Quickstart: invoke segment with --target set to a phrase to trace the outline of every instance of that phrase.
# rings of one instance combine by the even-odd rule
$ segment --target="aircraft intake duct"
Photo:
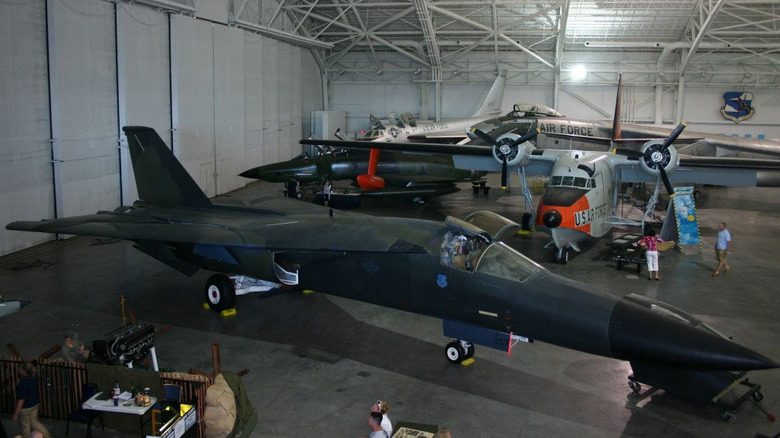
[[[743,371],[776,368],[780,366],[773,361],[718,334],[677,309],[654,300],[642,299],[637,300],[634,295],[626,299],[619,300],[612,312],[609,325],[609,337],[610,349],[616,358],[637,362],[647,362],[669,367],[713,371]]]

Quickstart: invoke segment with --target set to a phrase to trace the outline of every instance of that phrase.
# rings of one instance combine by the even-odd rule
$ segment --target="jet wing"
[[[407,140],[414,142],[420,142],[451,143],[457,143],[469,137],[464,133],[447,132],[447,133],[439,132],[441,133],[427,134],[423,134],[411,135],[407,136]]]
[[[249,250],[272,251],[329,251],[352,252],[416,252],[425,251],[420,245],[425,243],[435,231],[421,221],[420,229],[409,235],[406,242],[399,242],[385,238],[381,230],[394,228],[397,218],[383,218],[339,211],[337,216],[331,217],[327,208],[320,207],[318,214],[285,214],[264,209],[254,209],[217,206],[207,212],[179,210],[129,209],[68,218],[39,221],[24,221],[12,222],[5,227],[10,230],[31,231],[49,233],[118,238],[134,241],[157,242],[168,244],[191,244],[241,248]]]

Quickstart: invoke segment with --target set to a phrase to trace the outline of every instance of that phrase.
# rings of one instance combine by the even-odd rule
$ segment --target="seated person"
[[[67,330],[63,335],[64,339],[62,349],[62,357],[66,362],[75,363],[82,363],[86,362],[89,355],[89,351],[85,349],[83,342],[80,341],[76,332],[72,330]]]

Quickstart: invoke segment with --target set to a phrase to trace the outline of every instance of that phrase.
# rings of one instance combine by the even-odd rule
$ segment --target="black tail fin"
[[[132,126],[122,127],[128,141],[139,197],[142,200],[159,207],[207,207],[212,205],[204,193],[179,162],[154,129],[148,127]]]

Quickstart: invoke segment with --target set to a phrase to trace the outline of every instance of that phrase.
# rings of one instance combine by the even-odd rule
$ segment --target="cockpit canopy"
[[[591,189],[596,187],[596,180],[592,178],[588,178],[571,176],[551,176],[549,186],[552,187],[571,187],[583,189]]]
[[[564,115],[545,105],[526,103],[513,104],[513,110],[506,115],[517,118],[528,117],[564,117]]]
[[[492,240],[517,224],[492,212],[476,212],[462,220],[449,216],[445,221],[449,229],[444,237],[441,248],[441,263],[446,266],[469,272],[477,272],[502,278],[513,281],[523,281],[544,268],[528,258],[501,242]],[[492,232],[485,231],[475,224],[486,225]]]
[[[365,140],[371,140],[383,137],[386,131],[385,129],[373,129],[366,132],[365,132],[361,138]]]
[[[536,273],[544,269],[543,267],[527,257],[508,246],[502,242],[497,242],[488,246],[484,251],[476,267],[476,272],[482,273],[514,281],[522,282]]]

